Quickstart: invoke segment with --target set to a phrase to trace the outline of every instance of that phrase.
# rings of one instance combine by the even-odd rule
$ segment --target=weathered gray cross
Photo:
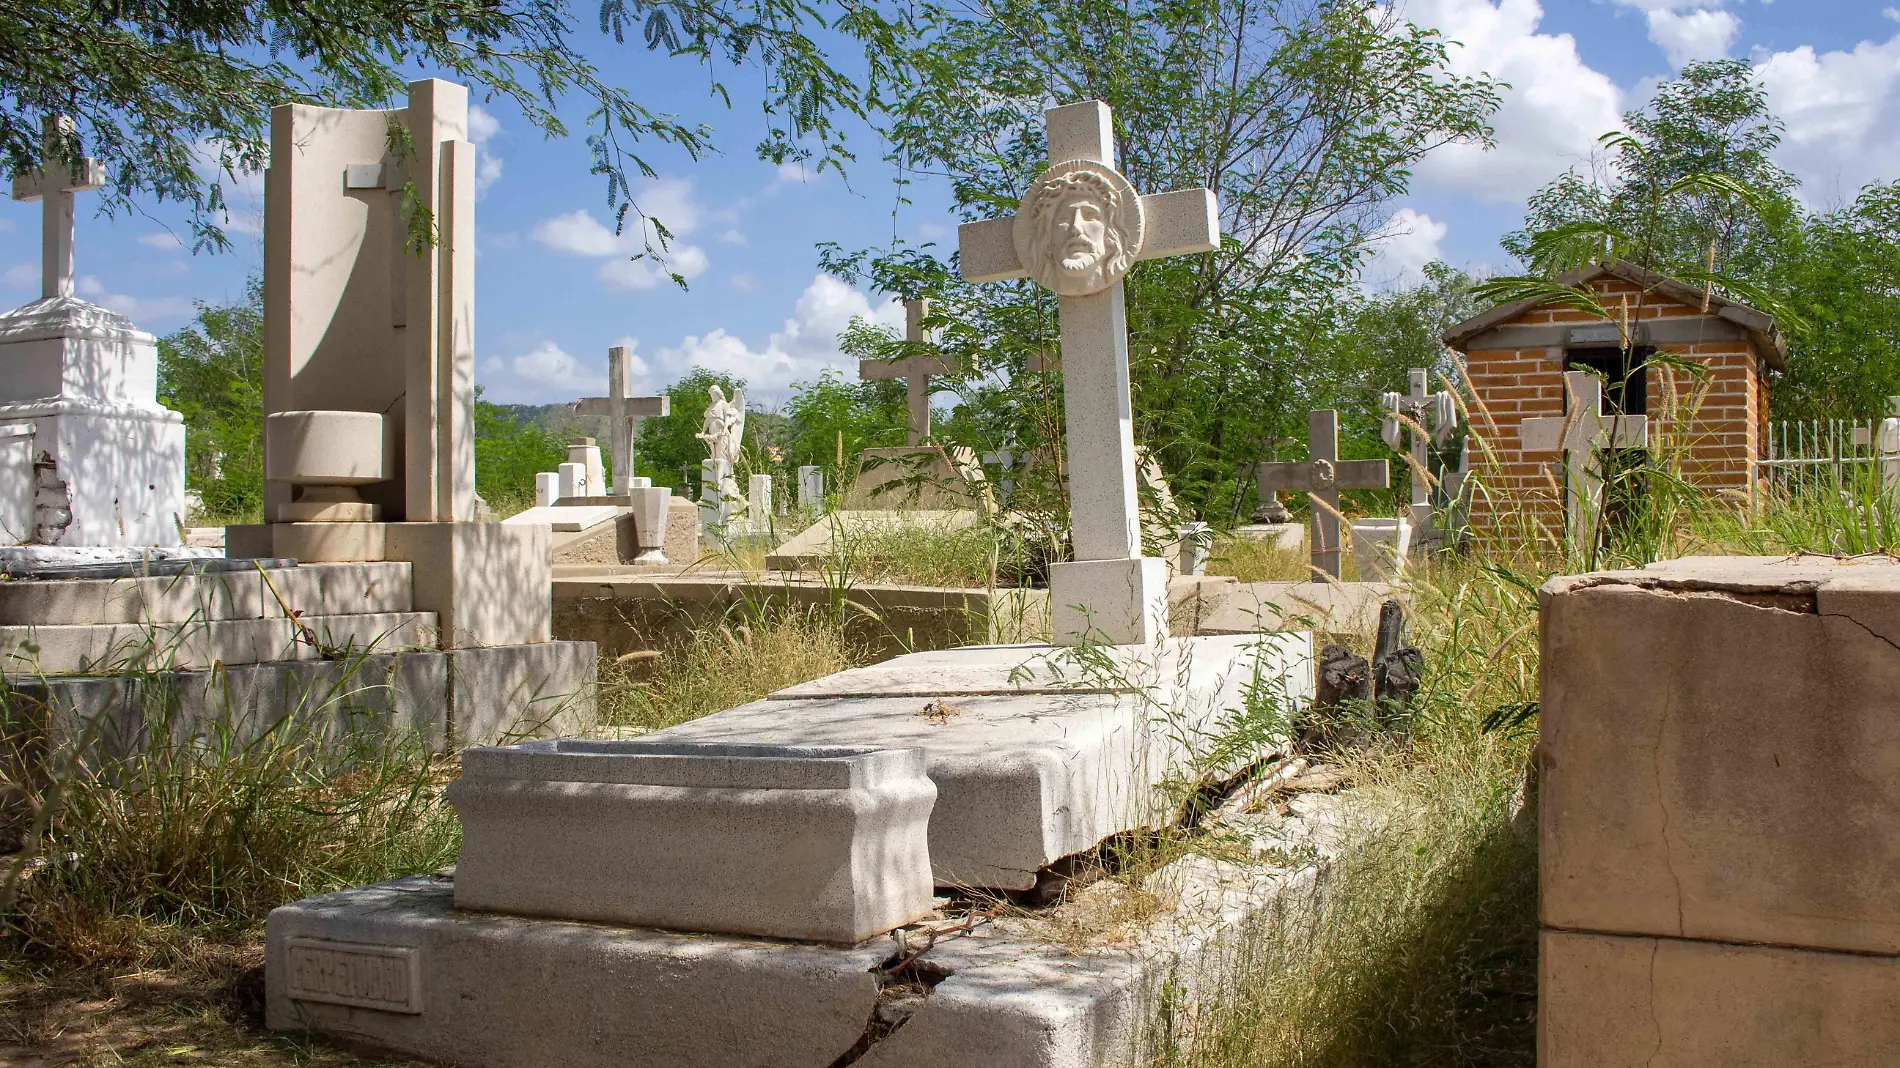
[[[1433,445],[1442,446],[1456,425],[1456,408],[1454,398],[1447,392],[1428,393],[1428,369],[1412,368],[1409,372],[1409,393],[1386,392],[1381,395],[1385,414],[1382,424],[1382,436],[1388,446],[1397,451],[1409,451],[1411,458],[1411,484],[1410,517],[1415,544],[1423,540],[1431,530],[1432,503],[1428,471],[1427,434]],[[1404,448],[1405,439],[1409,437],[1409,449]]]
[[[65,116],[53,116],[46,119],[44,163],[39,170],[15,176],[10,196],[17,201],[42,200],[42,298],[72,296],[74,292],[74,261],[73,250],[75,223],[74,192],[100,189],[106,182],[102,162],[89,158],[80,159],[77,174],[68,164],[61,147],[72,138],[73,122]]]
[[[908,443],[912,446],[920,445],[930,434],[929,378],[950,374],[950,368],[941,357],[920,352],[898,359],[868,359],[859,361],[860,380],[906,380],[908,416]],[[905,301],[906,323],[906,342],[912,346],[921,346],[928,340],[923,327],[923,321],[929,313],[930,302],[925,298]]]
[[[1258,464],[1259,499],[1268,501],[1277,490],[1306,490],[1313,499],[1309,527],[1311,565],[1314,580],[1323,581],[1323,575],[1337,580],[1341,575],[1340,490],[1383,488],[1389,484],[1388,460],[1339,461],[1337,415],[1335,410],[1312,410],[1309,415],[1309,460]]]
[[[1058,294],[1073,562],[1053,565],[1050,578],[1056,642],[1073,645],[1088,633],[1118,643],[1148,642],[1166,634],[1165,564],[1142,558],[1122,277],[1133,262],[1214,250],[1219,246],[1218,208],[1213,191],[1201,188],[1140,196],[1116,169],[1110,109],[1098,100],[1048,109],[1045,122],[1050,165],[1025,192],[1017,215],[962,224],[959,234],[960,270],[966,280],[982,283],[1028,276]]]
[[[1571,371],[1564,374],[1568,410],[1566,415],[1529,418],[1519,424],[1520,441],[1524,451],[1544,453],[1563,451],[1566,455],[1566,517],[1573,543],[1580,544],[1589,537],[1601,501],[1603,465],[1591,461],[1598,450],[1646,448],[1648,427],[1645,415],[1614,415],[1606,418],[1602,413],[1602,382],[1587,371]]]
[[[634,443],[639,420],[650,417],[663,417],[670,414],[670,398],[664,395],[653,397],[631,397],[631,349],[625,346],[616,346],[609,349],[609,397],[582,398],[573,407],[578,415],[605,416],[609,422],[610,452],[612,458],[614,495],[629,494],[634,473]]]

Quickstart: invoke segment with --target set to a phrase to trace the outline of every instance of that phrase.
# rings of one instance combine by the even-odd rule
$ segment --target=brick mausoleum
[[[1563,528],[1563,453],[1526,452],[1519,443],[1519,424],[1528,417],[1565,415],[1564,370],[1591,369],[1604,374],[1603,412],[1648,416],[1651,456],[1681,457],[1681,475],[1697,485],[1752,498],[1768,419],[1767,371],[1783,368],[1788,348],[1771,315],[1716,295],[1706,300],[1703,291],[1625,262],[1562,279],[1569,285],[1579,281],[1598,291],[1602,305],[1633,323],[1633,347],[1623,351],[1618,323],[1584,312],[1528,300],[1499,306],[1457,324],[1443,335],[1445,343],[1465,355],[1470,385],[1484,411],[1472,411],[1473,432],[1487,440],[1489,450],[1471,445],[1470,467],[1483,486],[1472,497],[1469,531],[1476,538],[1515,540],[1531,521],[1556,535]],[[1671,353],[1709,369],[1707,377],[1650,362],[1657,352]]]

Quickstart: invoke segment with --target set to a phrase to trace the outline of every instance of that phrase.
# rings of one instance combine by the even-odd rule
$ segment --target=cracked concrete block
[[[1311,635],[1300,633],[1172,639],[1152,647],[1099,647],[1088,653],[1047,645],[986,646],[916,653],[783,689],[763,700],[655,732],[651,739],[679,742],[912,747],[923,749],[939,795],[930,822],[930,854],[937,884],[1022,891],[1035,885],[1037,870],[1119,832],[1160,825],[1180,800],[1161,787],[1182,775],[1233,770],[1206,766],[1208,745],[1242,714],[1250,687],[1289,711],[1312,698],[1313,686]]]
[[[461,776],[446,790],[464,831],[454,893],[457,908],[543,917],[853,944],[928,915],[933,905],[926,829],[936,794],[919,749],[694,744],[645,741],[561,740],[465,750]]]
[[[1790,1066],[1873,1066],[1893,1064],[1900,1046],[1900,959],[1774,947],[1545,930],[1540,939],[1539,1068],[1786,1068]]]
[[[1785,945],[1880,954],[1900,953],[1900,745],[1893,694],[1900,691],[1900,650],[1885,634],[1900,628],[1900,568],[1890,563],[1734,558],[1678,561],[1643,569],[1552,580],[1543,590],[1540,788],[1542,921],[1550,928]]]

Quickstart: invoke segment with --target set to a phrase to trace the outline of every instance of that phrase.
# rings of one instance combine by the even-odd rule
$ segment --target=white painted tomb
[[[1142,556],[1122,276],[1135,262],[1214,250],[1219,247],[1218,209],[1211,189],[1188,189],[1143,196],[1115,168],[1110,109],[1097,100],[1053,108],[1044,114],[1050,164],[1022,199],[1024,207],[1016,216],[962,224],[959,229],[960,269],[965,279],[981,283],[1028,276],[1057,295],[1061,324],[1065,403],[1065,445],[1071,489],[1071,531],[1074,561],[1051,565],[1050,582],[1057,643],[1070,644],[1086,639],[1119,643],[1149,643],[1167,631],[1166,563]]]
[[[464,830],[454,889],[457,908],[531,916],[852,944],[927,916],[933,905],[926,832],[936,795],[920,750],[904,748],[673,744],[660,740],[613,741],[559,740],[464,751],[461,777],[446,790]]]
[[[0,429],[9,444],[0,448],[0,476],[9,499],[0,503],[0,547],[30,546],[0,553],[0,560],[18,563],[47,557],[39,547],[89,550],[85,555],[98,560],[128,558],[102,549],[162,548],[180,556],[186,515],[184,492],[184,429],[181,415],[158,404],[156,340],[123,316],[74,296],[74,193],[100,188],[106,180],[102,164],[89,158],[67,163],[71,124],[57,119],[47,126],[47,160],[40,170],[13,178],[12,199],[42,202],[42,298],[0,316]],[[31,492],[31,506],[22,509],[21,493]]]

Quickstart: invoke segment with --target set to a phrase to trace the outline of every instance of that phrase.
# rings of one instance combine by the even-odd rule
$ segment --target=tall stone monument
[[[989,282],[1027,276],[1058,295],[1065,397],[1065,442],[1071,489],[1070,512],[1074,560],[1050,567],[1055,641],[1071,645],[1086,637],[1118,643],[1148,643],[1167,634],[1166,564],[1142,555],[1122,277],[1136,261],[1215,250],[1219,244],[1217,204],[1211,189],[1188,189],[1143,196],[1116,170],[1110,108],[1098,100],[1049,109],[1045,115],[1050,166],[1031,185],[1016,216],[962,224],[959,237],[961,271],[970,282]]]
[[[228,555],[336,562],[406,560],[414,566],[417,607],[439,613],[444,647],[540,643],[549,640],[549,534],[540,526],[475,522],[473,327],[475,150],[468,138],[467,88],[444,80],[412,82],[407,108],[347,111],[292,103],[272,109],[271,162],[265,181],[265,524],[227,529]]]
[[[105,171],[98,160],[68,158],[73,139],[70,122],[56,118],[47,124],[45,162],[39,170],[13,178],[13,199],[42,202],[42,298],[0,317],[0,481],[10,489],[0,507],[0,547],[31,546],[5,555],[10,559],[105,560],[116,554],[89,551],[181,546],[185,521],[183,417],[158,404],[156,340],[125,317],[74,296],[74,193],[102,187]]]

